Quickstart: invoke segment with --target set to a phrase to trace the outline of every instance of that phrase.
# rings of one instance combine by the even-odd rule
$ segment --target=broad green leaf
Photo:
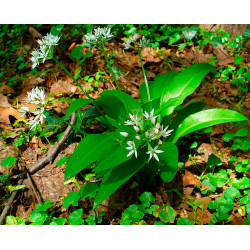
[[[200,29],[198,26],[193,26],[190,28],[186,29],[183,31],[182,32],[186,40],[188,41],[192,40]]]
[[[70,159],[70,157],[68,156],[66,156],[62,158],[56,162],[56,166],[58,166],[62,165]]]
[[[231,187],[227,188],[224,192],[224,196],[227,200],[228,199],[234,200],[235,198],[239,198],[241,195],[239,191],[235,188]]]
[[[177,221],[177,225],[194,225],[195,223],[191,220],[187,218],[180,217]]]
[[[93,134],[91,134],[87,135],[79,144],[72,156],[67,163],[67,164],[65,172],[65,180],[74,176],[89,165],[90,164],[96,162],[103,153],[107,152],[107,154],[109,153],[109,149],[111,148],[113,144],[117,144],[118,143],[114,138],[115,132],[111,133]]]
[[[177,130],[174,138],[173,139],[173,143],[177,143],[176,142],[179,138],[195,131],[198,130],[211,126],[228,122],[243,121],[248,120],[246,117],[236,111],[224,109],[219,109],[215,108],[217,109],[212,109],[199,112],[189,116],[185,119],[183,121]]]
[[[123,184],[127,181],[144,166],[148,159],[149,158],[144,156],[146,156],[145,148],[144,150],[139,150],[138,153],[137,158],[134,156],[128,161],[108,171],[104,176],[102,182],[100,186],[100,189],[96,197],[94,204],[94,209],[102,202],[112,194]]]
[[[228,178],[226,173],[220,173],[220,172],[215,174],[209,173],[208,176],[210,183],[216,187],[222,187],[226,182],[226,181]]]
[[[95,219],[95,215],[90,215],[84,220],[86,221],[88,225],[96,225]]]
[[[235,169],[237,172],[242,173],[248,171],[250,169],[250,165],[247,163],[249,163],[248,159],[246,163],[245,161],[245,165],[242,160],[242,162],[236,164]]]
[[[207,166],[209,167],[218,166],[222,165],[222,162],[220,158],[213,154],[211,154],[208,159]]]
[[[97,105],[102,107],[106,114],[107,115],[118,122],[119,123],[123,123],[126,119],[127,115],[126,114],[126,110],[124,105],[122,101],[117,97],[113,95],[103,95],[96,100]]]
[[[161,146],[157,149],[165,151],[162,153],[158,154],[159,160],[160,175],[162,179],[164,182],[168,182],[172,180],[175,176],[177,172],[178,168],[178,148],[173,144],[169,142],[166,142]]]
[[[89,196],[92,198],[94,197],[99,188],[99,186],[95,183],[90,183],[92,182],[88,183],[87,183],[82,186],[79,192],[81,196],[81,198],[82,200]]]
[[[52,223],[51,221],[50,225],[65,225],[66,221],[66,219],[62,217],[56,218],[57,217],[53,217],[52,219]]]
[[[176,213],[176,211],[170,206],[166,204],[163,209],[159,212],[159,217],[162,222],[167,223],[173,223],[175,219]]]
[[[234,208],[234,203],[231,199],[227,199],[223,197],[220,197],[218,198],[214,201],[213,202],[209,202],[208,207],[208,208],[212,209],[216,209],[219,213],[225,213],[225,214],[227,213]]]
[[[90,104],[91,102],[91,100],[82,98],[80,98],[71,103],[64,118],[65,120],[68,119],[71,114],[81,108],[85,106]]]
[[[170,125],[169,129],[174,129],[174,130],[168,140],[170,142],[172,137],[173,139],[176,133],[176,130],[180,124],[181,124],[184,119],[193,114],[198,112],[202,111],[202,110],[206,105],[206,104],[199,102],[195,102],[191,103],[187,106],[179,111],[177,115],[173,120]],[[169,124],[163,124],[166,126]]]
[[[68,219],[67,219],[69,224],[72,225],[82,225],[84,222],[85,221],[81,218],[83,214],[83,209],[81,208],[82,209],[78,209],[71,213],[68,217]]]
[[[153,100],[161,97],[163,91],[164,92],[167,88],[169,84],[170,86],[171,82],[176,75],[178,75],[178,72],[174,71],[169,71],[171,72],[167,72],[161,75],[157,75],[154,80],[154,82],[148,82],[149,89],[150,95],[151,100]],[[140,92],[140,99],[142,103],[144,103],[148,102],[148,98],[146,88],[146,86],[144,82],[143,85],[142,83],[139,90]]]
[[[78,206],[78,203],[80,199],[80,195],[79,192],[78,192],[72,191],[74,192],[71,192],[63,199],[62,204],[63,208],[69,207],[72,203],[73,206]]]
[[[240,205],[249,204],[250,204],[250,198],[247,194],[246,196],[242,197],[239,202]]]
[[[222,138],[223,140],[227,142],[228,142],[232,139],[234,138],[234,133],[230,132],[227,133],[222,136]]]
[[[58,36],[61,32],[64,27],[64,24],[59,24],[57,25],[52,27],[51,30],[51,34],[55,36]]]
[[[101,96],[114,96],[118,98],[122,103],[125,102],[127,106],[128,109],[128,113],[134,114],[137,113],[139,114],[142,113],[140,105],[140,103],[131,96],[123,92],[121,92],[118,90],[109,90],[101,93]],[[128,117],[128,114],[127,115]]]
[[[144,206],[149,207],[151,202],[154,202],[155,200],[155,199],[152,194],[153,193],[148,192],[144,192],[144,193],[140,195],[139,199],[142,203]]]
[[[9,156],[1,161],[1,166],[4,166],[9,167],[13,165],[17,160],[16,158],[12,156]]]
[[[249,133],[248,129],[246,128],[242,128],[238,130],[234,135],[234,137],[243,137],[248,135]]]
[[[172,106],[168,108],[163,111],[163,115],[168,115],[172,113],[177,106],[181,105],[186,97],[193,93],[195,89],[199,86],[201,81],[206,74],[215,69],[215,67],[209,64],[201,63],[200,64],[196,64],[191,66],[183,71],[173,78],[173,79],[165,88],[162,92],[161,99],[161,103],[163,107],[174,100],[175,103],[171,105]]]

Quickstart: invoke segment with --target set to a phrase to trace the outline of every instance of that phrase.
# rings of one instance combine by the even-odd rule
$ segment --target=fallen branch
[[[40,161],[39,163],[34,166],[29,170],[29,174],[33,174],[38,171],[44,167],[46,163],[51,162],[52,162],[55,156],[62,145],[66,140],[68,136],[72,129],[72,125],[74,125],[76,120],[76,113],[74,112],[71,117],[71,121],[60,140],[59,141],[53,149],[51,153]],[[4,208],[0,217],[0,223],[1,225],[4,221],[15,198],[17,194],[18,190],[15,190],[11,195],[7,203]],[[21,178],[18,182],[17,186],[18,185],[21,185],[23,182],[23,180],[26,176],[27,175],[27,171],[25,171],[21,174],[17,175],[11,177],[11,179],[17,179]]]

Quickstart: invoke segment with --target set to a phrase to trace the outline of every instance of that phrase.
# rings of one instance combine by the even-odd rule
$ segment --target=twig
[[[29,174],[32,174],[38,171],[43,167],[44,167],[46,163],[51,162],[57,153],[57,152],[61,146],[66,140],[68,136],[72,129],[72,125],[74,125],[74,124],[76,120],[76,113],[74,112],[71,117],[71,121],[70,123],[71,125],[68,126],[63,135],[56,146],[54,148],[50,154],[44,158],[37,164],[34,166],[29,170]],[[15,198],[18,191],[19,190],[17,190],[12,193],[12,194],[4,208],[0,217],[0,224],[2,224],[4,220],[7,215],[10,208]],[[21,174],[14,176],[11,177],[11,179],[15,179],[22,178],[18,181],[18,185],[20,185],[23,183],[23,179],[28,172],[26,171]]]
[[[10,208],[11,208],[11,206],[18,192],[18,190],[17,190],[13,192],[10,197],[4,208],[0,217],[0,225],[4,223],[3,222],[8,213]],[[21,179],[19,180],[17,185],[21,185],[23,183],[23,179]]]
[[[26,169],[27,173],[27,176],[31,184],[33,192],[34,192],[34,196],[35,195],[38,202],[38,203],[42,203],[42,197],[33,180],[31,176],[30,175],[29,171]]]

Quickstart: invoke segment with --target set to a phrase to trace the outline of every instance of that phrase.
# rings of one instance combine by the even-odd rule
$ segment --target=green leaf
[[[224,196],[227,200],[228,199],[234,200],[235,198],[239,198],[241,195],[239,191],[235,188],[231,187],[227,188],[224,192]]]
[[[6,219],[6,225],[25,225],[25,220],[26,219],[22,218],[17,219],[16,217],[12,216],[7,216]]]
[[[60,25],[53,26],[51,29],[51,34],[55,36],[58,36],[61,32],[64,27],[64,25],[62,24],[58,24]]]
[[[218,166],[222,165],[222,162],[220,158],[213,154],[211,154],[208,159],[207,166],[209,167]]]
[[[250,169],[250,165],[248,163],[250,162],[247,160],[244,165],[243,161],[239,163],[236,164],[235,169],[237,172],[242,173],[248,171]]]
[[[186,43],[183,43],[178,45],[178,50],[180,50],[184,49],[187,45]]]
[[[118,144],[118,143],[114,138],[115,132],[111,133],[93,134],[88,135],[81,141],[71,157],[67,163],[67,164],[65,172],[65,179],[70,178],[74,176],[92,163],[96,162],[100,157],[102,155],[106,152],[108,155],[110,147],[114,144]]]
[[[175,176],[177,172],[178,168],[178,148],[173,144],[169,142],[165,142],[161,147],[160,145],[159,150],[163,150],[164,152],[159,154],[159,161],[160,175],[162,179],[164,182],[168,182],[172,180]]]
[[[221,45],[222,43],[223,45],[222,38],[218,36],[214,36],[212,39],[212,43],[214,47],[217,47]]]
[[[30,222],[34,222],[30,225],[43,225],[48,218],[49,217],[47,213],[41,212],[43,213],[36,211],[38,210],[33,210],[31,213],[29,218]]]
[[[189,67],[174,77],[170,84],[166,85],[164,90],[162,92],[161,99],[161,103],[162,107],[168,107],[164,110],[163,115],[168,115],[172,113],[176,107],[182,104],[186,97],[193,93],[195,89],[199,86],[201,81],[206,74],[215,69],[215,67],[209,64],[201,63],[200,64],[196,64]]]
[[[173,223],[175,219],[176,213],[176,211],[170,206],[166,204],[163,209],[159,212],[159,217],[162,222],[167,223]]]
[[[74,48],[70,54],[70,56],[77,60],[81,59],[83,57],[83,53],[82,50],[84,46],[82,45],[78,45],[78,46]]]
[[[247,195],[243,197],[239,200],[239,204],[242,205],[246,204],[250,204],[250,197]]]
[[[66,221],[66,219],[62,217],[56,218],[57,217],[53,217],[52,219],[52,223],[51,221],[50,225],[65,225]]]
[[[144,166],[148,159],[146,156],[145,148],[144,150],[140,150],[139,149],[137,158],[134,156],[128,161],[108,171],[104,176],[102,182],[100,186],[100,189],[96,197],[94,204],[94,209],[102,202],[112,194],[123,184],[127,181]]]
[[[140,103],[131,96],[123,92],[121,92],[118,90],[110,90],[106,91],[103,91],[101,94],[101,96],[114,96],[116,97],[123,103],[124,100],[126,104],[128,109],[128,113],[134,114],[137,113],[139,114],[142,113],[141,107]],[[128,114],[125,115],[128,116]]]
[[[123,123],[126,119],[127,116],[125,107],[122,101],[117,97],[113,95],[103,95],[96,100],[97,105],[102,107],[106,114],[110,117],[115,120],[119,123]]]
[[[81,196],[81,200],[82,200],[89,196],[91,198],[93,198],[98,190],[99,188],[99,186],[95,183],[90,183],[92,182],[88,183],[87,183],[82,186],[79,192]]]
[[[210,183],[216,187],[222,187],[226,182],[226,181],[228,178],[226,173],[224,173],[220,172],[215,174],[209,173],[208,176]]]
[[[126,209],[122,215],[122,217],[123,225],[128,224],[126,225],[130,225],[132,221],[133,222],[138,222],[143,218],[144,214],[139,208],[136,204],[133,204],[131,205]]]
[[[9,167],[13,165],[17,160],[16,158],[12,156],[9,156],[1,161],[1,166],[4,166]]]
[[[247,37],[250,37],[250,26],[244,31],[243,35]]]
[[[152,194],[153,193],[148,192],[144,192],[144,193],[140,195],[139,199],[145,207],[149,207],[151,202],[154,202],[155,200],[155,199]]]
[[[250,188],[250,179],[246,177],[244,177],[240,179],[237,179],[233,182],[232,187],[236,188],[237,189],[245,189]]]
[[[72,204],[74,206],[78,206],[78,203],[80,199],[80,195],[79,192],[73,192],[75,191],[71,192],[63,199],[62,204],[63,208],[65,208],[71,205]]]
[[[78,209],[71,213],[68,217],[68,219],[67,219],[69,224],[72,225],[82,225],[84,222],[85,221],[81,218],[83,214],[83,209],[81,208],[82,209]]]
[[[187,218],[180,217],[179,219],[178,217],[177,224],[178,225],[194,225],[195,223],[191,220]]]
[[[162,93],[167,91],[165,89],[170,85],[174,77],[178,75],[178,72],[174,71],[169,71],[171,72],[167,72],[161,75],[157,75],[154,80],[154,82],[148,82],[148,84],[150,95],[151,100],[153,100],[161,97]],[[143,104],[148,102],[148,99],[146,87],[145,83],[142,83],[139,90],[140,94],[140,99]]]
[[[85,220],[88,224],[89,225],[96,225],[95,219],[95,215],[89,215]]]
[[[177,130],[174,138],[173,139],[173,143],[177,143],[176,142],[179,138],[195,131],[201,129],[218,124],[223,124],[221,123],[240,121],[248,120],[246,117],[236,111],[224,109],[211,109],[209,110],[201,111],[192,115],[189,116],[185,119],[183,121]]]
[[[66,156],[62,158],[56,162],[56,166],[58,166],[62,165],[70,159],[70,157],[68,156]]]
[[[243,137],[248,135],[249,133],[248,129],[246,128],[242,128],[238,130],[234,135],[234,137]]]
[[[246,151],[250,149],[250,139],[246,138],[236,138],[232,146],[231,147],[232,150],[236,150],[240,149],[241,150]]]
[[[72,113],[85,106],[90,104],[91,102],[91,100],[82,98],[80,98],[71,103],[64,118],[66,121]]]
[[[232,210],[234,207],[234,203],[231,199],[227,199],[223,197],[220,197],[215,200],[215,205],[216,209],[219,213],[223,213],[225,214]]]
[[[222,138],[225,142],[229,142],[230,140],[234,138],[234,133],[230,132],[227,133],[222,136]]]
[[[204,110],[202,109],[207,105],[204,103],[198,102],[195,102],[191,103],[187,106],[179,111],[177,115],[173,120],[170,125],[169,129],[174,129],[174,130],[171,136],[173,138],[175,134],[175,132],[178,127],[182,122],[183,120],[194,113]],[[169,124],[163,124],[166,126]]]
[[[239,65],[244,58],[242,57],[237,57],[235,60],[235,65]]]
[[[36,207],[36,211],[43,212],[47,211],[50,207],[54,205],[52,202],[53,201],[47,200],[46,201],[42,203],[37,205]]]
[[[200,29],[198,26],[192,26],[192,27],[183,31],[182,32],[186,40],[188,41],[192,40]]]

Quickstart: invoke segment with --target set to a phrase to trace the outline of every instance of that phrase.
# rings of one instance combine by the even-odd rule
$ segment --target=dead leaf
[[[183,193],[187,196],[190,196],[194,189],[193,187],[188,187],[184,188],[184,189]]]
[[[235,60],[234,57],[231,57],[226,50],[225,50],[223,45],[221,45],[217,47],[214,47],[214,53],[218,60],[219,60],[218,65],[227,65],[231,63],[234,63]]]
[[[9,85],[5,85],[5,83],[1,83],[4,84],[0,87],[0,91],[4,94],[15,94],[15,92]]]
[[[28,30],[32,37],[35,39],[39,38],[40,40],[42,37],[42,35],[33,27],[29,27]]]
[[[51,87],[51,92],[54,94],[66,94],[64,93],[72,94],[76,92],[77,88],[77,87],[68,82],[62,81],[63,80],[58,80],[58,81],[53,83]]]
[[[185,169],[185,174],[183,178],[183,186],[185,187],[191,185],[201,185],[201,184],[200,180],[196,179],[198,178],[196,177],[190,172],[186,170]]]
[[[0,93],[0,107],[7,108],[11,107],[10,102],[9,104],[8,100],[7,96],[4,96],[4,95]]]
[[[0,122],[8,124],[11,124],[9,119],[9,115],[11,115],[15,117],[17,119],[21,118],[20,117],[20,113],[15,109],[11,107],[9,108],[1,108],[0,106]]]

